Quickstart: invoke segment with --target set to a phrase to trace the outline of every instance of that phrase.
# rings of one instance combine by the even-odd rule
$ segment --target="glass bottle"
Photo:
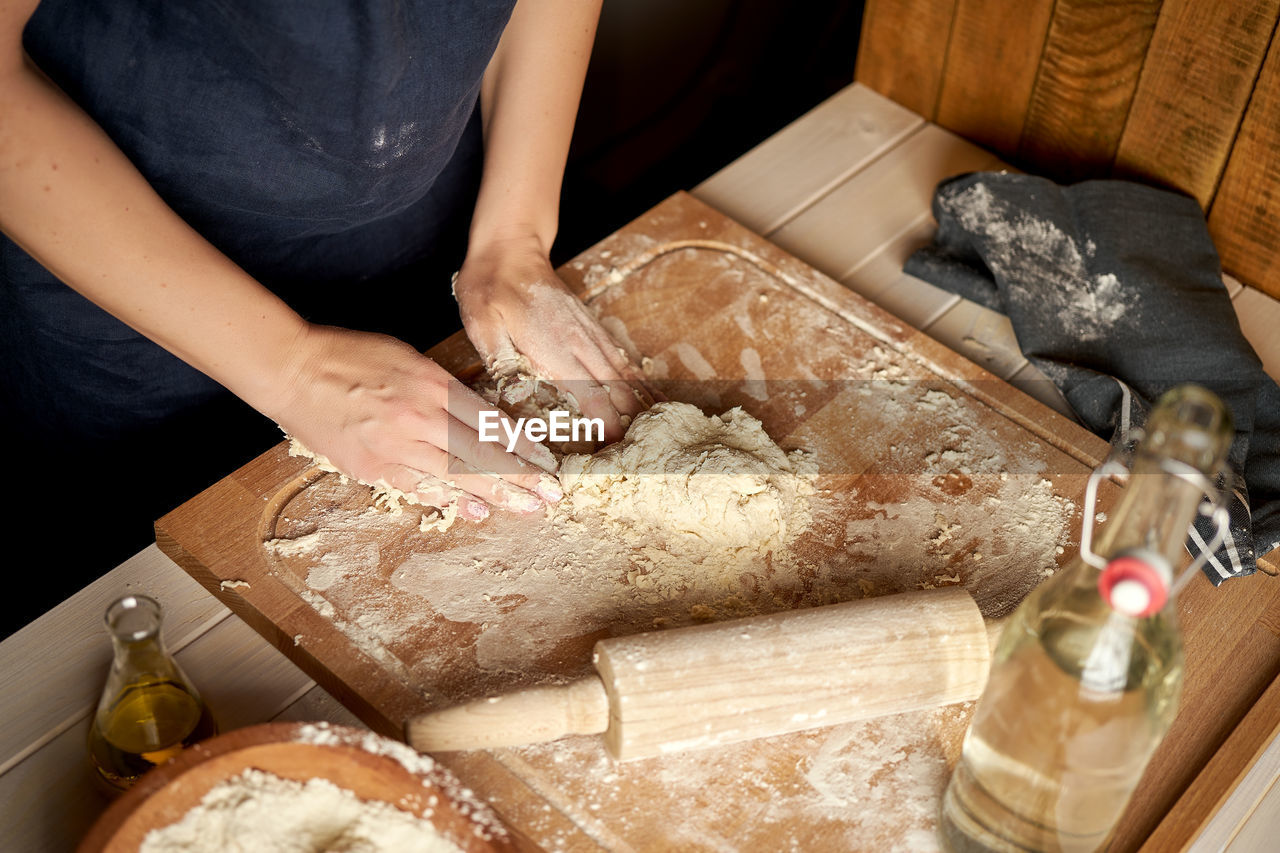
[[[198,692],[164,646],[160,631],[162,615],[159,603],[143,595],[130,595],[113,602],[106,611],[105,620],[114,646],[114,659],[88,734],[89,757],[99,779],[117,792],[129,788],[147,770],[176,756],[184,748],[216,733],[215,722]]]
[[[1105,848],[1151,756],[1175,718],[1182,679],[1182,645],[1174,600],[1173,567],[1181,563],[1188,527],[1220,472],[1233,433],[1229,414],[1217,396],[1195,386],[1180,386],[1164,395],[1153,410],[1133,456],[1130,476],[1111,520],[1100,532],[1096,552],[1091,545],[1093,498],[1098,480],[1121,465],[1112,461],[1095,472],[1086,501],[1081,553],[1067,567],[1036,588],[1008,620],[994,652],[989,679],[964,742],[962,755],[945,794],[940,821],[941,843],[950,851],[1091,851]],[[1214,516],[1225,532],[1226,513],[1220,507]],[[1221,540],[1222,531],[1206,551],[1210,555]]]

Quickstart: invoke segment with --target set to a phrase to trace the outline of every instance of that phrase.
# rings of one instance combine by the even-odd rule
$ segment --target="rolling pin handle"
[[[571,734],[600,734],[609,727],[609,705],[604,686],[598,676],[590,676],[564,685],[532,688],[507,695],[480,700],[411,718],[405,724],[405,740],[420,752],[450,751],[511,746],[549,741]]]

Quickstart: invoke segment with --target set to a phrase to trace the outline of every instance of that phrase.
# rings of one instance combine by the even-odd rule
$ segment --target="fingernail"
[[[434,507],[441,507],[447,502],[445,490],[440,487],[429,487],[420,490],[416,493],[419,501],[424,505]]]
[[[462,510],[464,516],[470,519],[478,521],[486,519],[490,513],[488,505],[481,501],[470,499],[466,499],[461,502]]]
[[[528,513],[540,509],[544,504],[538,496],[511,486],[500,481],[494,488],[498,502],[502,507],[517,512]]]
[[[536,449],[534,452],[534,457],[531,461],[538,466],[549,473],[554,473],[557,467],[557,463],[555,457],[551,451],[543,445],[536,445]]]
[[[554,503],[560,501],[563,497],[563,491],[555,480],[551,476],[544,475],[539,478],[539,482],[534,488],[534,493],[549,503]]]

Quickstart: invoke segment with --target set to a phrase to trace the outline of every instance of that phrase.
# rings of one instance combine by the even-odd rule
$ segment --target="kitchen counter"
[[[1021,355],[1006,318],[901,273],[902,263],[933,231],[928,202],[938,179],[966,170],[1002,168],[997,158],[861,86],[853,84],[693,190],[693,194],[850,288],[1052,407],[1063,405],[1051,387]],[[0,721],[0,820],[9,850],[70,850],[105,804],[92,785],[85,762],[84,734],[110,659],[110,644],[100,619],[107,604],[120,595],[136,591],[157,597],[166,609],[165,638],[185,670],[206,696],[224,730],[267,720],[319,719],[359,724],[340,704],[153,546],[147,549],[0,644]],[[1280,666],[1280,613],[1273,578],[1260,575],[1214,588],[1197,578],[1183,600],[1187,630],[1213,634],[1220,653],[1235,662],[1219,686],[1222,706],[1183,709],[1203,720],[1194,743],[1183,742],[1188,768],[1171,787],[1154,793],[1147,808],[1165,810],[1184,788],[1197,796],[1170,814],[1187,818],[1168,831],[1170,840],[1219,839],[1259,832],[1269,810],[1255,807],[1278,775],[1273,729],[1246,713],[1260,695],[1259,711],[1275,704],[1276,689],[1267,690]],[[1280,327],[1280,304],[1255,290],[1226,281],[1244,327],[1272,376],[1280,376],[1280,342],[1265,332]],[[1207,777],[1191,782],[1205,765]],[[1195,658],[1187,666],[1194,679]]]

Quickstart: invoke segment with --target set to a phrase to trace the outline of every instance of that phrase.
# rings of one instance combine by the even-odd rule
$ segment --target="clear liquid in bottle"
[[[1220,400],[1203,389],[1182,385],[1161,398],[1134,453],[1132,470],[1112,520],[1101,533],[1096,553],[1082,540],[1082,554],[1032,592],[1009,619],[994,652],[988,684],[976,708],[958,763],[944,797],[939,827],[942,844],[953,853],[976,851],[1093,851],[1107,847],[1149,760],[1175,718],[1182,680],[1183,654],[1172,581],[1174,566],[1182,562],[1187,529],[1223,463],[1232,432],[1230,417]]]
[[[942,824],[944,843],[953,851],[1003,850],[1090,851],[1104,848],[1148,762],[1175,715],[1183,660],[1175,632],[1135,630],[1135,620],[1121,616],[1099,630],[1068,613],[1042,621],[1040,634],[1016,614],[1005,629],[1000,667],[995,667],[965,741],[962,757],[944,798]],[[1083,659],[1064,657],[1061,650],[1092,644],[1093,653]]]

